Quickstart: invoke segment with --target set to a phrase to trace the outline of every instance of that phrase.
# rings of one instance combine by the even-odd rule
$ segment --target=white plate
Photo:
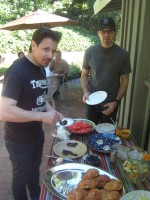
[[[87,151],[87,147],[81,142],[74,140],[67,140],[59,142],[54,146],[53,150],[56,155],[64,158],[78,158],[84,155]],[[62,152],[64,150],[68,150],[78,155],[77,156],[69,155],[71,154],[65,155],[63,155]],[[76,146],[76,147],[67,146],[67,143],[70,143],[68,142],[73,143],[79,143]]]
[[[99,91],[95,92],[89,95],[89,99],[86,100],[86,103],[89,105],[96,105],[104,101],[107,97],[107,93],[104,91]]]
[[[67,124],[65,125],[60,125],[59,120],[56,124],[56,126],[63,126],[64,127],[72,125],[74,121],[72,120],[74,119],[68,118],[64,118],[60,121],[62,121],[66,120],[67,122]]]
[[[95,130],[99,133],[115,133],[116,126],[110,123],[101,123],[95,126]]]
[[[136,190],[131,192],[130,192],[126,194],[123,196],[122,196],[121,200],[150,200],[150,192],[143,190]]]

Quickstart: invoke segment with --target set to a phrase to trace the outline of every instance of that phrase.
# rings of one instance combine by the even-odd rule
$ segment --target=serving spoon
[[[58,157],[46,155],[43,156],[56,159],[54,162],[54,164],[58,165],[62,163],[63,163],[64,159],[62,157]]]
[[[59,124],[62,125],[66,125],[67,124],[67,120],[59,120]]]

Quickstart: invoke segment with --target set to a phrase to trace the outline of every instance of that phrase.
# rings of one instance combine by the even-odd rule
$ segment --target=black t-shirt
[[[2,93],[2,96],[4,96],[8,97],[17,101],[17,106],[25,110],[37,112],[43,112],[47,111],[45,106],[47,90],[48,90],[46,76],[45,71],[44,69],[37,66],[32,63],[25,57],[21,59],[20,59],[14,63],[12,65],[7,71],[5,75]],[[17,142],[21,142],[23,143],[32,141],[37,138],[39,134],[43,134],[42,127],[42,123],[40,122],[36,122],[32,121],[34,122],[17,123],[13,122],[7,122],[5,123],[5,127],[6,135],[11,139],[12,139]]]

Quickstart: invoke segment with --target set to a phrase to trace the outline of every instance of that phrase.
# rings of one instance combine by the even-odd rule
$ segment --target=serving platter
[[[62,157],[63,158],[72,158],[70,159],[78,158],[84,155],[87,151],[87,147],[81,142],[74,140],[66,140],[64,141],[58,142],[53,148],[54,153],[58,156]],[[64,155],[63,155],[62,151],[64,150],[68,150],[75,154],[77,154],[77,156],[71,155],[72,154]],[[67,146],[67,143],[77,143],[77,145],[75,147]]]
[[[64,200],[68,199],[67,198],[68,193],[72,191],[77,185],[81,179],[82,175],[86,173],[88,169],[97,169],[101,175],[106,175],[110,177],[112,179],[119,179],[114,176],[105,171],[104,171],[99,168],[98,168],[84,164],[74,163],[66,163],[68,164],[64,164],[57,166],[53,167],[47,170],[45,174],[44,175],[44,182],[48,190],[60,199]],[[124,194],[124,190],[123,188],[123,192]]]
[[[120,138],[116,137],[118,138],[114,139],[103,137],[101,133],[97,134],[95,134],[90,136],[88,139],[88,145],[93,149],[99,152],[106,153],[111,153],[109,152],[113,149],[112,145],[117,144],[121,144],[121,142]]]

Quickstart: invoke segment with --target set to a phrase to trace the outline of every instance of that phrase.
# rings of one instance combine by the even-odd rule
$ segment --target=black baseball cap
[[[100,19],[99,25],[99,29],[100,31],[106,28],[109,28],[115,32],[116,32],[116,27],[115,22],[113,18],[104,18]]]

